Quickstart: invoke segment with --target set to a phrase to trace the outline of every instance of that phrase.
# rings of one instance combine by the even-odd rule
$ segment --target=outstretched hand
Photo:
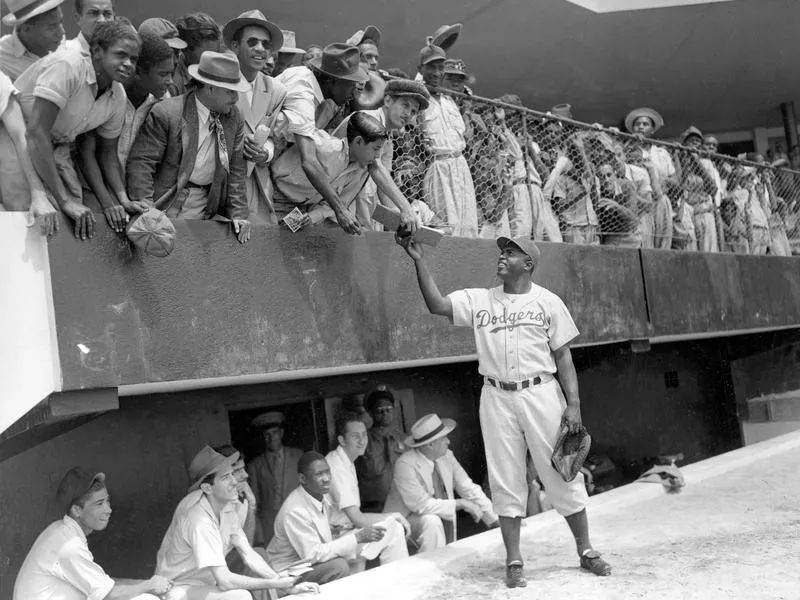
[[[396,243],[402,247],[413,260],[421,260],[424,255],[422,245],[414,240],[411,234],[401,229],[395,233]]]

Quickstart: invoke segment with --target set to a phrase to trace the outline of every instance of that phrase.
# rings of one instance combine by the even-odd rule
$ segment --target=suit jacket
[[[189,92],[180,96],[163,100],[153,107],[141,128],[131,149],[126,168],[127,173],[126,180],[129,197],[134,201],[151,201],[161,210],[166,210],[174,199],[184,190],[194,167],[198,148],[199,127],[195,92]],[[231,218],[248,219],[249,213],[244,191],[246,171],[246,164],[243,156],[244,124],[238,110],[234,109],[228,114],[220,116],[229,158],[229,173],[225,170],[217,157],[215,173],[208,195],[207,219],[219,214]]]
[[[250,462],[247,467],[249,478],[249,483],[255,495],[257,508],[257,524],[254,545],[266,545],[274,535],[274,525],[276,516],[281,506],[289,495],[299,484],[297,469],[298,461],[304,452],[298,448],[284,447],[283,467],[280,474],[274,474],[265,454],[261,454]]]
[[[274,570],[281,570],[293,563],[303,560],[310,560],[312,564],[324,562],[340,556],[350,560],[355,559],[358,546],[354,532],[348,533],[334,540],[328,519],[330,500],[327,495],[323,497],[321,512],[318,504],[299,484],[289,495],[278,513],[275,525],[275,535],[267,547],[267,561]]]
[[[286,87],[279,81],[262,73],[258,73],[255,80],[253,95],[253,102],[251,106],[245,93],[240,93],[237,107],[245,122],[245,134],[254,135],[256,129],[259,124],[263,124],[270,129],[270,138],[268,142],[273,154],[275,150],[273,139],[273,132],[286,95]],[[273,190],[269,167],[269,163],[257,165],[253,162],[247,161],[247,172],[246,193],[251,216],[254,221],[264,220],[269,223],[276,223],[272,198]],[[259,220],[255,215],[267,215]]]
[[[436,461],[442,476],[449,499],[435,499],[432,475],[433,470],[429,460],[416,449],[411,449],[398,458],[394,467],[393,483],[382,512],[398,512],[405,516],[433,514],[455,523],[455,492],[463,499],[469,500],[477,504],[484,513],[483,519],[487,524],[493,522],[497,518],[493,511],[491,502],[479,486],[475,484],[457,460],[452,452],[448,450],[446,455]]]

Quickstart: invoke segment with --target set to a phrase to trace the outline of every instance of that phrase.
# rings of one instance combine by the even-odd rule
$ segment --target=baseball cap
[[[446,60],[446,54],[444,50],[437,46],[433,45],[432,41],[429,38],[428,44],[420,50],[420,66],[438,60]]]
[[[135,246],[148,254],[159,257],[168,256],[174,250],[176,233],[174,226],[165,213],[155,208],[151,208],[132,219],[126,229],[126,235]]]
[[[157,17],[147,19],[141,23],[138,29],[139,35],[149,33],[163,38],[170,47],[174,49],[186,49],[187,43],[179,37],[179,33],[177,27],[170,21],[166,19]]]
[[[60,482],[57,490],[56,497],[59,506],[66,513],[78,498],[84,495],[94,483],[96,481],[105,482],[105,473],[92,473],[80,467],[74,467],[67,472]]]
[[[532,239],[520,237],[512,238],[502,236],[497,239],[497,246],[502,250],[509,244],[513,245],[528,256],[533,262],[535,267],[537,266],[541,255],[539,248]]]
[[[285,418],[283,413],[278,411],[269,411],[257,416],[252,422],[252,426],[259,428],[267,428],[273,426],[278,426],[283,427],[285,422]]]

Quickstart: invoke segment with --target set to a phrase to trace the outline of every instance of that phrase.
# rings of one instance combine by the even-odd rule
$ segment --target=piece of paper
[[[302,226],[303,214],[296,206],[292,211],[287,214],[283,219],[284,222],[289,228],[293,233],[301,229]]]
[[[372,218],[382,224],[390,231],[397,231],[401,223],[401,216],[399,212],[378,204],[372,214]],[[414,240],[423,244],[436,247],[444,234],[439,230],[425,226],[420,226],[413,237]]]

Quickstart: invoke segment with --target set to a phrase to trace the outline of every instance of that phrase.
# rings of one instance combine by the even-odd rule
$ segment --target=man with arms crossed
[[[530,451],[535,467],[555,508],[566,520],[575,538],[581,567],[598,575],[609,575],[612,569],[591,546],[585,505],[588,499],[581,473],[572,482],[565,482],[551,465],[550,460],[563,421],[574,432],[581,427],[581,419],[577,377],[568,345],[579,333],[563,301],[553,293],[532,282],[531,278],[540,258],[540,251],[531,239],[500,237],[497,241],[500,252],[497,269],[502,285],[491,289],[464,289],[442,296],[423,257],[422,247],[410,237],[398,234],[397,241],[414,260],[419,284],[430,313],[448,317],[455,326],[473,326],[479,360],[479,371],[484,378],[480,407],[480,419],[484,440],[494,509],[500,517],[500,527],[507,554],[506,585],[510,587],[526,587],[520,543],[521,518],[525,516],[528,490],[526,480],[526,452]],[[555,372],[559,373],[567,396],[554,377]]]

